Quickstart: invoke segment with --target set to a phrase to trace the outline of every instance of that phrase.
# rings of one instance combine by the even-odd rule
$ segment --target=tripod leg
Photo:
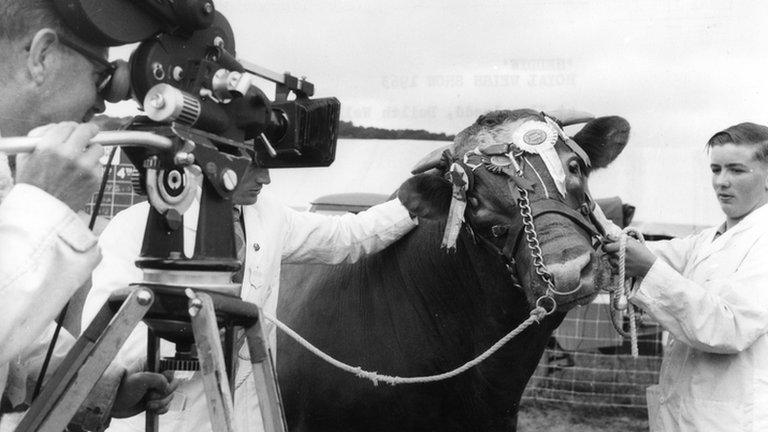
[[[219,432],[234,432],[233,417],[234,408],[225,366],[223,351],[220,339],[213,303],[210,297],[203,293],[196,293],[196,297],[189,300],[192,326],[207,400],[212,430]]]
[[[142,288],[134,291],[129,295],[117,313],[113,317],[108,305],[104,305],[95,319],[75,344],[44,388],[37,400],[33,403],[16,430],[18,432],[59,432],[63,430],[75,414],[135,327],[149,309],[154,299],[151,291]]]
[[[160,354],[159,350],[160,340],[155,336],[153,331],[148,328],[147,331],[147,370],[150,372],[159,372],[159,360]],[[159,428],[158,419],[158,415],[154,413],[145,412],[145,432],[158,432]]]
[[[253,325],[245,329],[257,395],[264,425],[265,432],[286,432],[285,421],[275,369],[268,348],[268,343],[263,332],[260,321],[256,321]]]
[[[232,324],[228,324],[225,328],[225,339],[223,345],[225,365],[226,370],[230,371],[229,378],[229,385],[232,392],[231,395],[234,400],[235,384],[235,373],[238,356],[237,348],[239,348],[236,343],[237,335],[237,328]]]

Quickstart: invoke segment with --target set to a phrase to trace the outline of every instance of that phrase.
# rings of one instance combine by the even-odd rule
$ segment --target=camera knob
[[[195,124],[200,116],[201,108],[200,101],[187,93],[180,90],[168,84],[162,83],[152,87],[146,95],[144,101],[144,110],[149,118],[158,122],[169,122],[176,121],[187,125],[191,125]]]
[[[131,183],[134,191],[137,195],[146,196],[147,192],[145,184],[146,180],[146,176],[142,174],[141,170],[135,169],[131,175]]]

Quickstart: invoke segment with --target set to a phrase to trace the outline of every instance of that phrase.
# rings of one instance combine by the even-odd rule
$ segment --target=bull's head
[[[574,137],[567,136],[561,127],[587,121],[584,115],[545,114],[530,110],[488,112],[458,135],[452,145],[432,153],[414,168],[414,176],[403,185],[399,193],[401,199],[412,213],[427,219],[446,219],[443,247],[452,248],[465,220],[476,240],[502,255],[514,280],[522,286],[530,302],[552,310],[554,302],[561,312],[575,305],[589,303],[610,277],[610,268],[601,257],[599,248],[602,230],[594,215],[595,205],[589,193],[587,179],[590,170],[607,166],[622,151],[628,140],[629,123],[621,117],[604,117],[590,120]]]

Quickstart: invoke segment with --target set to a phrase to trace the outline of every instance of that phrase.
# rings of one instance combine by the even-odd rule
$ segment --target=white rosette
[[[464,221],[464,215],[467,201],[466,194],[469,184],[469,178],[463,166],[458,163],[453,163],[448,171],[449,178],[452,184],[452,197],[441,246],[450,252],[455,251],[457,239]]]
[[[513,144],[520,150],[524,152],[539,155],[547,168],[558,190],[562,196],[566,196],[565,183],[566,176],[559,156],[555,148],[555,145],[559,137],[558,132],[545,122],[534,120],[529,120],[520,125],[514,132],[512,138]]]

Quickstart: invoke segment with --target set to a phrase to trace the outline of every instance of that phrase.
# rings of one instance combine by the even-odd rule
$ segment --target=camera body
[[[313,98],[314,84],[287,73],[279,74],[236,58],[234,34],[226,18],[216,10],[212,0],[53,0],[68,25],[83,39],[99,45],[112,46],[141,42],[131,56],[128,73],[115,74],[116,78],[123,76],[130,77],[111,84],[119,99],[133,97],[156,124],[177,123],[241,143],[252,150],[250,156],[263,168],[328,166],[334,161],[341,103],[335,98]],[[275,83],[276,93],[272,101],[255,85],[258,77]],[[162,108],[156,108],[159,93],[165,99]],[[165,90],[151,90],[162,84]]]

